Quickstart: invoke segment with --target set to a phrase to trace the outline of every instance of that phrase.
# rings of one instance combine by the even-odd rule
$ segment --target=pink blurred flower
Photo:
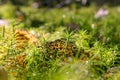
[[[0,22],[0,26],[3,26],[8,27],[9,26],[9,22],[6,20],[2,20],[1,18]]]
[[[38,2],[34,2],[32,5],[33,8],[38,8],[39,7],[39,3]]]
[[[100,8],[96,14],[95,13],[95,18],[105,18],[109,13],[109,11],[105,9]]]

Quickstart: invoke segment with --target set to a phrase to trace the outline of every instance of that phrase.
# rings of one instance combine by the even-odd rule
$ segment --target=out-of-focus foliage
[[[0,6],[0,16],[1,20],[0,33],[0,66],[4,68],[5,71],[7,71],[9,79],[14,80],[44,80],[71,80],[69,79],[78,80],[97,80],[104,79],[102,80],[111,79],[115,80],[119,79],[120,53],[120,43],[119,45],[120,39],[120,27],[119,22],[120,24],[120,18],[118,15],[120,12],[120,6],[112,7],[104,6],[100,8],[95,6],[85,7],[78,8],[77,5],[73,4],[71,6],[62,8],[35,8],[29,5],[32,1],[25,6],[15,6],[9,3],[5,5]],[[2,72],[0,75],[5,75]],[[9,24],[6,26],[3,24]]]
[[[48,6],[46,7],[55,7],[60,8],[66,6],[70,6],[72,4],[76,4],[79,8],[82,4],[82,6],[88,6],[92,3],[93,3],[100,6],[106,4],[113,6],[119,5],[120,3],[120,1],[118,0],[0,0],[0,4],[11,3],[15,5],[21,6],[26,5],[31,5],[36,8]]]

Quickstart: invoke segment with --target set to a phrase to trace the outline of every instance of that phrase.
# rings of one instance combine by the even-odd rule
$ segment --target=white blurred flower
[[[105,18],[109,13],[109,11],[105,9],[100,8],[96,14],[95,13],[95,18]]]
[[[82,0],[82,4],[85,5],[86,5],[87,1],[88,0]]]

